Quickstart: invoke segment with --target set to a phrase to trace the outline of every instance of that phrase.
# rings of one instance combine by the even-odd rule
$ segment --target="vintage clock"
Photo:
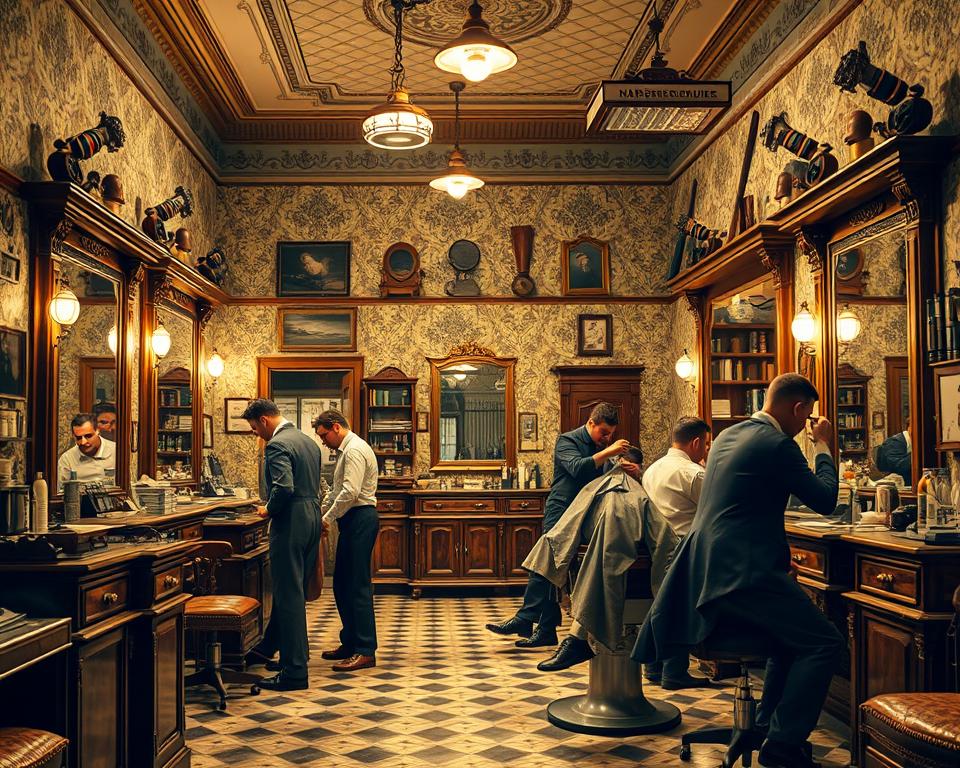
[[[396,296],[420,296],[423,273],[420,267],[420,260],[418,252],[411,244],[399,242],[390,246],[386,251],[383,258],[382,271],[380,290],[381,297]]]

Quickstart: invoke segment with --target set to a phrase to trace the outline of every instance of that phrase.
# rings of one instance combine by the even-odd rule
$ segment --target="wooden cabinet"
[[[369,443],[377,458],[379,474],[378,483],[380,488],[409,487],[413,484],[416,448],[416,413],[415,396],[417,379],[408,377],[398,368],[387,366],[373,376],[363,379],[363,437]]]
[[[428,522],[422,524],[422,547],[418,552],[418,561],[421,565],[421,569],[417,575],[423,579],[437,578],[444,579],[460,576],[459,554],[460,550],[460,522]],[[419,531],[421,524],[415,522],[415,528]]]
[[[405,583],[408,579],[408,537],[407,533],[408,525],[405,519],[381,519],[377,541],[373,550],[372,573],[374,581],[380,583],[394,581]]]
[[[86,768],[121,768],[128,765],[127,753],[128,679],[129,669],[128,665],[127,628],[123,626],[95,639],[77,646],[75,661],[76,677],[72,684],[71,708],[76,714],[69,738],[70,765]]]
[[[499,575],[498,540],[498,527],[503,525],[497,521],[465,522],[461,524],[462,528],[461,545],[461,564],[460,575],[469,578],[492,578]]]
[[[506,526],[505,559],[504,576],[508,578],[527,578],[527,573],[522,567],[523,562],[536,542],[540,538],[542,525],[538,518],[537,520],[507,521]]]

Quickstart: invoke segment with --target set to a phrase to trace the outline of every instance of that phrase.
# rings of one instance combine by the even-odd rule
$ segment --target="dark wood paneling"
[[[126,661],[127,653],[126,630],[120,629],[80,648],[77,659],[77,707],[80,723],[77,741],[71,741],[71,765],[87,768],[119,768],[127,765],[127,724]]]
[[[505,576],[521,578],[526,577],[527,573],[521,565],[541,535],[541,523],[537,521],[508,521],[506,525],[506,553]]]
[[[459,575],[460,524],[456,522],[431,522],[422,524],[422,551],[418,560],[422,563],[421,578],[450,578]]]
[[[494,577],[498,575],[498,525],[496,521],[473,522],[462,522],[462,566],[461,575],[468,577]]]
[[[372,574],[374,579],[407,579],[408,526],[405,520],[381,519],[378,536],[373,552]]]

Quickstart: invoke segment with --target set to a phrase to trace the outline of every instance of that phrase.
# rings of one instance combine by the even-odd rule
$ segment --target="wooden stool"
[[[65,763],[68,740],[62,736],[38,729],[15,727],[0,728],[0,768],[62,768]]]
[[[894,768],[913,768],[918,765],[927,768],[956,768],[960,763],[960,693],[894,693],[876,696],[860,705],[859,766],[879,765]]]
[[[627,573],[627,583],[623,622],[626,629],[623,639],[614,652],[599,646],[596,656],[590,660],[588,694],[559,699],[548,705],[547,716],[550,723],[565,730],[596,735],[621,736],[661,732],[676,727],[682,719],[678,707],[665,702],[647,700],[643,693],[641,665],[630,658],[637,631],[652,603],[650,584],[650,558],[645,546]],[[581,548],[578,561],[586,549]]]

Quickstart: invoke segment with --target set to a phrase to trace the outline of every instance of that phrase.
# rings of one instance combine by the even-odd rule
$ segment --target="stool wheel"
[[[685,761],[689,761],[692,756],[692,751],[690,745],[684,744],[680,746],[679,755],[680,760]]]
[[[250,694],[254,696],[256,696],[260,694],[261,690],[259,686],[255,684],[251,686],[250,690]]]

